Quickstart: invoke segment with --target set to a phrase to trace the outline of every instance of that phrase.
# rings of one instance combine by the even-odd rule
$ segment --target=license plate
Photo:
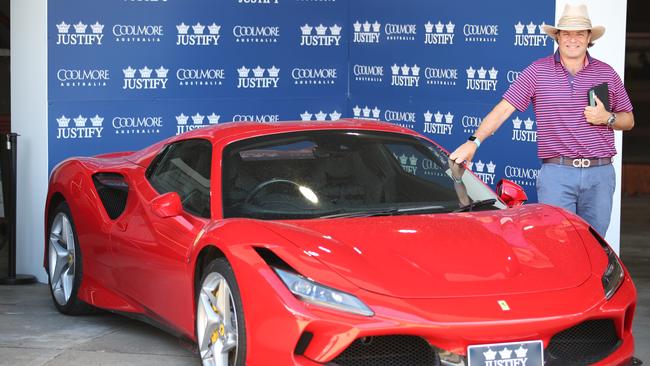
[[[503,343],[483,345],[468,346],[468,366],[543,366],[543,346],[542,341],[528,341],[522,342]]]

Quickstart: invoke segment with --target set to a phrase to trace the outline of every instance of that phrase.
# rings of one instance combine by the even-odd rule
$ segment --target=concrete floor
[[[0,365],[116,365],[197,365],[198,361],[190,349],[175,338],[162,331],[141,322],[106,313],[92,316],[70,317],[59,314],[52,304],[46,284],[18,287],[0,286]],[[638,290],[639,298],[634,326],[637,348],[636,356],[650,365],[650,286],[650,207],[650,196],[624,197],[622,203],[622,258],[632,274]],[[4,258],[0,258],[3,263],[0,270],[4,270]]]

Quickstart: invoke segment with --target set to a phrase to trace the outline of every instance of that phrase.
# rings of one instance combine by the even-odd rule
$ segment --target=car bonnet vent
[[[129,187],[124,178],[124,176],[118,173],[98,173],[93,176],[93,183],[106,212],[111,219],[115,219],[121,215],[125,209],[128,195]]]

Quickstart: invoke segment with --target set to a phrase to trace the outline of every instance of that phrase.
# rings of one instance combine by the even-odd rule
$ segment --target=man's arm
[[[600,99],[596,95],[596,106],[589,106],[585,107],[584,115],[587,121],[588,122],[594,125],[606,125],[611,114],[605,109],[603,104]],[[612,129],[625,131],[630,130],[634,127],[634,117],[632,112],[615,112],[616,119],[615,123],[611,127]]]
[[[508,119],[515,110],[515,107],[510,104],[507,100],[502,99],[484,118],[474,135],[483,142],[490,136],[495,133],[497,129],[501,126],[506,119]],[[458,164],[461,164],[466,161],[471,161],[477,149],[477,145],[474,142],[468,141],[461,145],[450,155],[450,159],[454,161]]]

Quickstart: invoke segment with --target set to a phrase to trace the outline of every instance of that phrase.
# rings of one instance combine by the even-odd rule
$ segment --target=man
[[[502,99],[484,119],[473,136],[450,155],[450,159],[459,164],[472,159],[480,144],[493,134],[516,109],[523,113],[532,101],[537,120],[538,156],[543,162],[537,181],[538,201],[558,206],[578,214],[593,226],[601,235],[605,235],[610,220],[615,182],[615,173],[611,161],[616,152],[614,141],[614,130],[630,130],[634,125],[631,103],[620,78],[610,66],[590,56],[587,49],[606,32],[604,27],[591,25],[586,5],[566,5],[556,27],[546,25],[543,30],[557,42],[559,48],[555,54],[536,61],[526,68],[506,92]],[[589,106],[589,89],[607,82],[609,103],[607,107],[596,97],[596,106]]]

